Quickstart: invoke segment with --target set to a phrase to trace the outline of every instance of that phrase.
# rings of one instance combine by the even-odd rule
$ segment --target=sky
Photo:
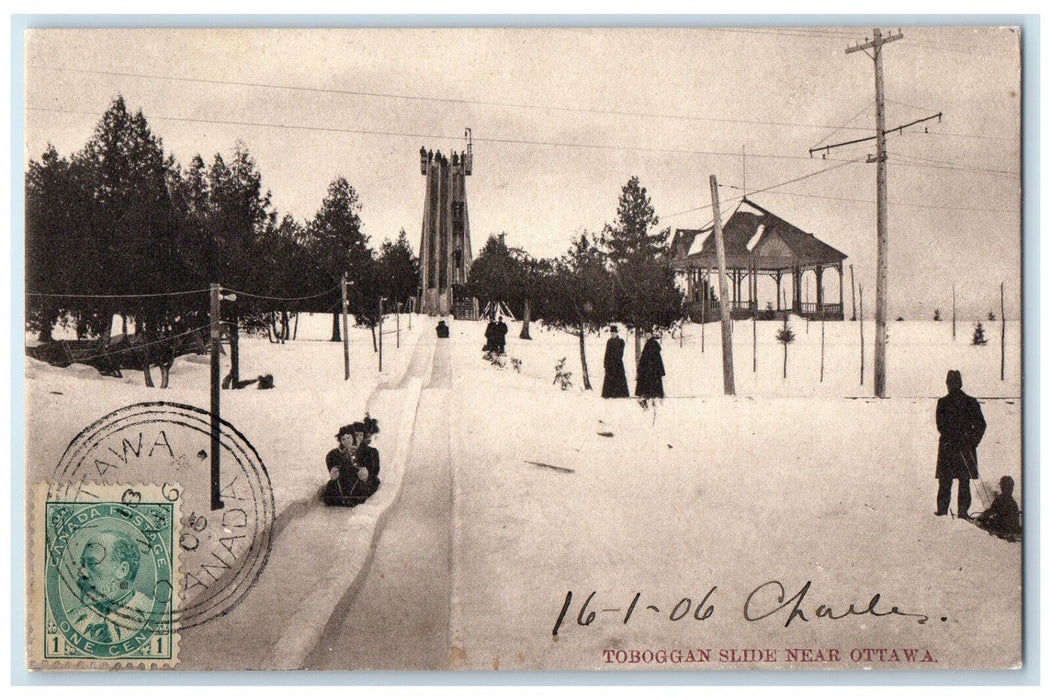
[[[473,133],[474,171],[467,183],[472,244],[476,253],[491,234],[507,233],[507,242],[540,258],[561,255],[581,231],[597,232],[614,218],[620,189],[634,174],[647,189],[663,228],[699,228],[712,221],[709,175],[717,175],[724,219],[746,188],[754,201],[847,254],[870,311],[874,297],[876,257],[876,166],[863,161],[876,149],[871,141],[810,156],[810,148],[873,135],[875,126],[873,61],[863,52],[846,54],[846,48],[871,36],[872,28],[797,26],[784,27],[477,29],[32,30],[26,37],[25,158],[39,158],[49,142],[66,156],[82,147],[112,100],[122,94],[130,109],[141,109],[167,151],[185,166],[194,155],[230,154],[239,139],[256,159],[276,209],[304,221],[314,215],[331,180],[344,175],[361,196],[364,228],[375,247],[404,228],[418,249],[425,183],[418,166],[418,149],[463,150],[465,127]],[[902,27],[904,38],[883,48],[887,128],[939,113],[942,117],[888,137],[889,314],[911,318],[948,317],[955,285],[960,319],[973,320],[999,308],[999,284],[1005,283],[1008,318],[1018,317],[1021,261],[1020,185],[1020,33],[1010,28]],[[838,283],[826,275],[826,298],[838,295]]]

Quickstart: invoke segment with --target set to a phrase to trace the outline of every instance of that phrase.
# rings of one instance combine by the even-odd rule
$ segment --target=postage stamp
[[[80,492],[80,499],[69,501],[53,497],[53,490],[41,483],[35,490],[31,525],[35,536],[29,580],[30,638],[27,663],[32,667],[112,667],[116,666],[173,667],[178,664],[179,634],[173,623],[173,612],[180,607],[183,587],[180,577],[180,550],[177,545],[181,519],[179,491],[149,484],[94,484]],[[84,497],[90,488],[92,498]]]
[[[97,490],[94,484],[159,483],[163,501],[179,501],[183,506],[183,530],[177,531],[174,543],[183,560],[181,605],[172,607],[172,624],[179,630],[203,624],[232,610],[249,592],[268,562],[274,522],[274,499],[266,467],[248,440],[229,421],[219,420],[218,450],[223,470],[215,489],[222,507],[214,510],[208,472],[211,420],[208,412],[196,407],[172,402],[155,401],[127,405],[110,412],[78,432],[49,476],[48,498],[57,502],[95,501]]]

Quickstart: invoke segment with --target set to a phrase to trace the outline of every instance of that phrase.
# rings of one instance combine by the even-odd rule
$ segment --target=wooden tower
[[[465,284],[472,260],[466,193],[466,177],[472,174],[472,147],[469,139],[466,152],[453,153],[450,158],[440,153],[420,149],[420,173],[426,177],[426,190],[422,223],[420,255],[422,291],[421,311],[430,315],[448,315],[454,311],[453,286]]]

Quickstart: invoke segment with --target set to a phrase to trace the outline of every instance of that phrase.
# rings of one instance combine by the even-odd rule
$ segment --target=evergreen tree
[[[640,349],[640,333],[661,331],[672,327],[685,316],[685,298],[675,283],[675,276],[667,257],[666,244],[671,229],[656,230],[659,220],[645,188],[641,186],[637,177],[633,176],[622,189],[618,204],[616,222],[605,226],[600,240],[611,264],[614,279],[613,292],[613,305],[617,316],[635,331],[635,358],[637,362]]]
[[[599,332],[611,319],[613,278],[606,266],[606,259],[595,238],[584,232],[575,240],[566,254],[551,266],[551,272],[540,285],[545,300],[543,315],[545,324],[578,335],[582,382],[586,390],[591,388],[585,350],[586,334]]]
[[[382,244],[378,260],[379,275],[384,296],[396,303],[405,304],[415,296],[420,285],[420,262],[411,249],[405,230],[401,229],[398,237],[394,242],[386,241]]]
[[[523,250],[508,247],[505,240],[506,234],[490,236],[472,263],[466,288],[468,294],[479,299],[483,304],[501,302],[508,304],[514,313],[522,313],[525,300],[530,293],[530,282],[527,268],[530,258]]]
[[[331,182],[320,208],[306,227],[306,240],[308,249],[328,275],[331,285],[339,285],[343,274],[347,273],[349,282],[348,299],[350,310],[361,321],[372,323],[376,321],[378,302],[377,276],[372,252],[368,246],[368,237],[363,233],[360,213],[362,206],[357,193],[346,179],[342,175]],[[333,311],[332,341],[341,340],[339,321],[340,311]]]
[[[988,341],[985,335],[984,327],[981,322],[976,322],[972,334],[971,344],[977,346],[986,345]]]

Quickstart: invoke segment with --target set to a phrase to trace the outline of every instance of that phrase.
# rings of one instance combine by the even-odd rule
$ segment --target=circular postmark
[[[193,406],[168,402],[143,402],[119,408],[82,430],[70,443],[52,474],[46,500],[74,505],[98,500],[93,484],[159,484],[162,502],[180,502],[181,522],[174,524],[172,547],[178,548],[182,570],[172,572],[171,584],[179,588],[181,602],[170,611],[171,626],[176,630],[194,627],[227,613],[246,597],[268,562],[275,514],[273,494],[267,470],[252,444],[227,420],[219,420],[219,504],[213,498],[211,460],[211,413]],[[85,570],[80,560],[58,569],[57,584],[67,597],[83,595]],[[122,491],[121,504],[136,513],[142,510],[143,496],[133,485]],[[134,627],[143,613],[135,606],[126,620],[117,613],[109,615]],[[84,544],[79,545],[77,557],[84,558]],[[141,537],[138,548],[145,549]]]

